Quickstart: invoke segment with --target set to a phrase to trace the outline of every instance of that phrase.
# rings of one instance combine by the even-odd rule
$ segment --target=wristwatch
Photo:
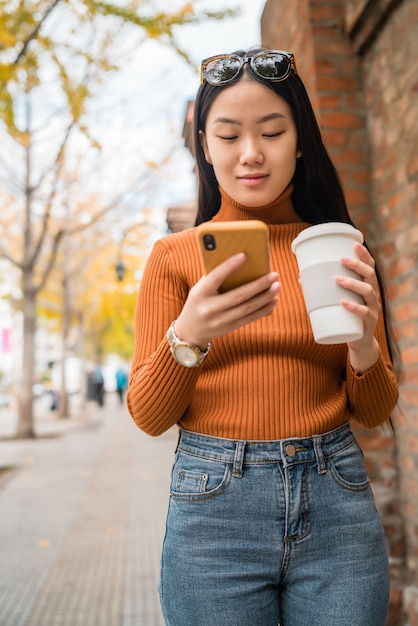
[[[210,348],[210,343],[208,344],[206,349],[202,352],[197,346],[181,340],[177,337],[174,331],[174,326],[175,322],[173,322],[168,330],[166,335],[171,352],[175,360],[182,365],[190,368],[199,366],[207,355]]]

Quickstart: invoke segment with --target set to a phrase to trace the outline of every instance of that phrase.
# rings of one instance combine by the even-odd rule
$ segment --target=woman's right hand
[[[190,291],[182,311],[175,322],[175,333],[182,340],[200,347],[203,351],[212,339],[226,334],[244,325],[270,314],[277,303],[280,286],[277,273],[273,272],[239,287],[223,293],[219,293],[219,288],[227,277],[244,264],[246,258],[244,253],[240,253],[231,257],[218,266],[196,283]]]

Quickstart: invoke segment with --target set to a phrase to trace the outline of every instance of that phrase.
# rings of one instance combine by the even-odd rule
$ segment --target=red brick
[[[397,323],[409,322],[412,320],[418,320],[418,302],[409,300],[407,302],[396,305],[393,306],[394,317]]]
[[[411,244],[413,245],[418,243],[418,224],[414,225],[413,225],[408,231]],[[418,209],[418,204],[417,207]]]
[[[411,626],[418,626],[418,599],[413,599],[415,600],[412,600],[407,608],[408,618],[408,625]]]
[[[380,249],[383,255],[387,258],[389,258],[393,256],[394,252],[394,247],[392,242],[385,242],[384,244],[380,246]]]
[[[347,164],[364,165],[365,161],[365,153],[362,151],[345,150],[340,153],[335,154],[333,159],[336,164],[340,163]]]
[[[318,92],[325,91],[333,91],[337,92],[342,91],[355,92],[358,88],[358,84],[356,80],[347,77],[333,76],[323,75],[317,77],[316,85]]]
[[[363,124],[362,120],[359,116],[347,113],[341,112],[336,112],[332,113],[322,113],[321,118],[322,124],[326,127],[331,128],[344,129],[342,128],[350,129],[354,129],[361,128]]]
[[[380,431],[376,430],[368,431],[367,430],[367,434],[362,436],[363,435],[358,434],[357,437],[360,445],[363,449],[368,451],[373,450],[387,450],[392,448],[394,444],[394,441],[392,437],[387,437],[380,434]]]
[[[368,191],[355,189],[346,189],[346,194],[345,192],[347,203],[350,205],[363,205],[367,206],[370,201],[370,196]]]
[[[400,399],[401,407],[404,411],[408,411],[409,412],[414,409],[417,405],[418,401],[418,392],[411,389],[404,388],[403,386]],[[407,431],[403,432],[403,436],[407,436]]]
[[[406,437],[406,441],[408,445],[408,451],[409,453],[414,452],[418,452],[418,434],[416,434],[408,433]]]
[[[414,288],[413,279],[408,279],[398,284],[390,284],[387,290],[388,295],[389,299],[404,298],[414,293]]]
[[[402,359],[404,363],[410,365],[417,364],[418,362],[418,345],[417,345],[407,348],[403,349],[402,352]],[[415,393],[416,393],[417,403],[416,401],[416,406],[418,406],[418,388]]]
[[[360,183],[369,184],[370,180],[370,174],[369,172],[366,168],[365,170],[356,172],[353,177],[353,181],[357,183]]]
[[[418,336],[418,332],[416,320],[415,322],[407,323],[402,324],[402,325],[399,329],[402,338],[409,340],[412,339],[416,339]]]
[[[324,142],[328,148],[338,148],[346,146],[347,142],[347,133],[341,131],[337,131],[333,129],[324,129],[322,132]]]
[[[402,622],[402,609],[403,601],[402,590],[392,585],[390,592],[390,607],[386,626],[399,626]]]
[[[395,214],[391,215],[391,217],[386,219],[384,225],[386,232],[397,233],[399,230],[403,231],[406,217],[406,211],[400,211]]]
[[[341,96],[335,95],[331,95],[327,96],[320,96],[318,99],[319,104],[322,110],[330,109],[335,110],[335,109],[340,107],[341,105]]]
[[[409,457],[404,456],[401,460],[401,464],[402,470],[406,473],[407,473],[411,472],[414,468],[414,464],[411,458]]]
[[[408,163],[407,168],[408,177],[412,179],[414,177],[418,174],[418,155],[416,151],[414,151]]]
[[[418,365],[411,365],[407,370],[404,376],[404,380],[405,384],[411,383],[410,384],[418,385]],[[417,337],[416,333],[414,337]],[[415,330],[417,330],[416,327]]]
[[[415,258],[411,255],[403,256],[397,259],[391,263],[390,268],[390,277],[393,279],[408,273],[415,269]]]
[[[319,58],[316,63],[315,70],[319,75],[319,73],[324,74],[335,74],[336,70],[335,64],[330,60],[332,59],[324,58]]]

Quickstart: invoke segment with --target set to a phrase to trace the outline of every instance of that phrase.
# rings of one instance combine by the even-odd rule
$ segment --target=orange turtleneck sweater
[[[365,373],[358,375],[348,362],[347,345],[318,345],[314,341],[298,278],[298,270],[295,257],[291,250],[291,241],[309,224],[302,222],[294,210],[291,199],[292,185],[276,201],[265,207],[250,209],[237,204],[223,192],[221,208],[213,221],[260,219],[269,224],[272,269],[278,272],[282,286],[278,302],[272,315],[252,323],[213,341],[208,355],[199,368],[186,368],[175,361],[167,344],[166,331],[181,311],[190,289],[201,278],[202,272],[194,229],[163,237],[155,244],[147,263],[141,283],[137,305],[135,343],[127,401],[129,410],[137,426],[151,435],[159,435],[175,424],[193,431],[215,436],[251,440],[268,440],[308,436],[328,431],[353,418],[367,427],[374,427],[386,421],[397,400],[398,385],[390,363],[382,318],[378,322],[376,336],[381,348],[381,355],[377,363]]]

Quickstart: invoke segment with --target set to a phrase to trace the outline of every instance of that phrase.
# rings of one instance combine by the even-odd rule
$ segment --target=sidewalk
[[[0,409],[0,466],[15,466],[11,472],[0,477],[0,625],[8,626],[163,626],[157,590],[160,554],[168,499],[169,474],[177,437],[175,429],[155,439],[144,434],[134,425],[125,408],[119,405],[112,393],[103,409],[90,405],[83,417],[59,420],[52,414],[37,418],[37,427],[41,435],[38,439],[18,441],[4,438],[13,418]]]

